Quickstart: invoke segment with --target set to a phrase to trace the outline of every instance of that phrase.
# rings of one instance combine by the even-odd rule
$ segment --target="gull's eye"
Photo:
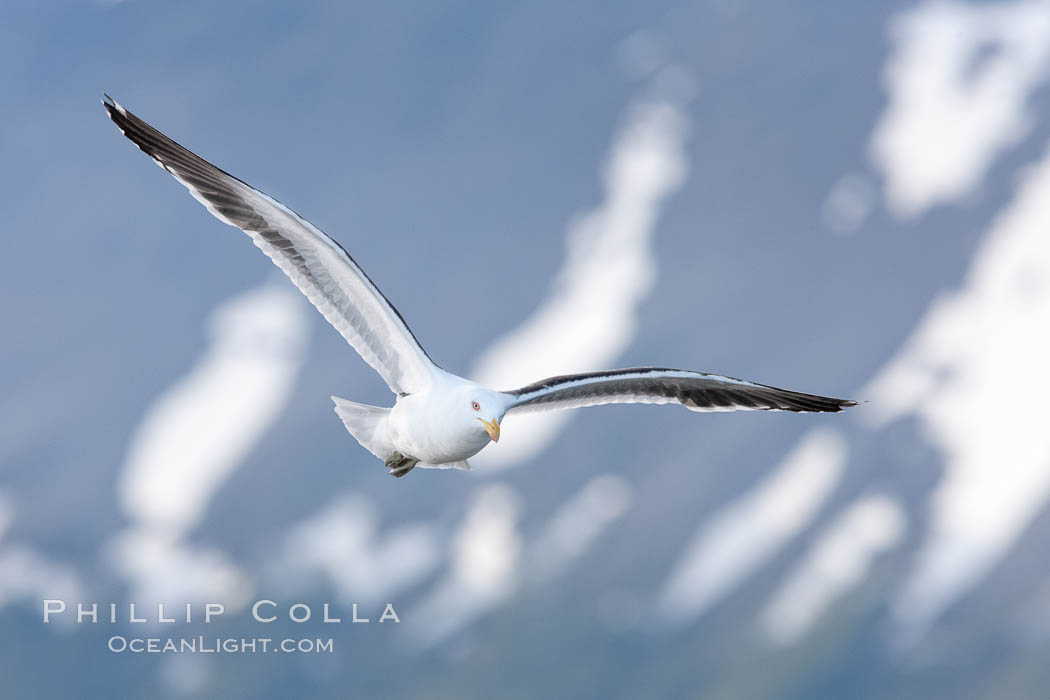
[[[472,401],[472,407],[474,411],[476,411],[480,410],[480,406],[478,402],[474,401]]]

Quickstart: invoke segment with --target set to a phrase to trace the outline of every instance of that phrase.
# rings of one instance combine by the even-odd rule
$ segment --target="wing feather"
[[[857,403],[852,401],[792,391],[718,375],[659,367],[638,367],[623,369],[552,377],[513,391],[505,392],[510,398],[509,412],[529,412],[618,403],[679,404],[694,411],[777,410],[800,412],[838,412]]]
[[[422,391],[428,386],[436,366],[419,343],[400,314],[350,255],[336,242],[289,208],[189,151],[106,96],[103,103],[109,115],[124,135],[187,188],[192,196],[200,202],[219,220],[243,230],[252,240],[293,282],[347,341],[382,377],[395,393],[406,394]]]

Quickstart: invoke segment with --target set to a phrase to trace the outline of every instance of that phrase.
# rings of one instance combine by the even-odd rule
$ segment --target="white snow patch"
[[[974,192],[999,153],[1019,142],[1028,133],[1032,120],[1026,103],[1034,88],[1046,80],[1050,63],[1050,5],[1046,0],[1022,0],[1004,3],[978,3],[955,0],[927,0],[918,6],[901,13],[891,26],[893,50],[883,73],[889,102],[874,131],[870,145],[871,160],[885,175],[885,197],[892,212],[902,218],[913,218],[934,205],[962,198]]]
[[[12,521],[14,516],[14,509],[10,499],[4,492],[0,491],[0,541],[2,541],[4,534]]]
[[[214,664],[208,654],[163,654],[158,676],[173,696],[191,697],[203,695],[214,675]]]
[[[294,527],[288,536],[284,553],[279,559],[274,572],[286,590],[301,590],[304,576],[322,574],[343,601],[364,603],[387,602],[396,594],[421,580],[434,570],[443,554],[436,527],[426,523],[413,523],[400,526],[379,538],[379,516],[375,507],[361,495],[349,493],[337,497],[319,512]]]
[[[115,536],[105,549],[113,569],[131,580],[135,598],[149,602],[198,600],[243,602],[248,585],[245,577],[225,555],[214,549],[198,549],[182,543],[183,536],[199,523],[215,491],[227,480],[278,417],[293,389],[309,337],[302,296],[286,285],[265,284],[235,296],[218,307],[209,318],[209,347],[190,372],[153,401],[130,442],[125,464],[117,485],[119,503],[131,522],[129,529]]]
[[[75,569],[69,565],[56,561],[31,547],[18,544],[9,544],[0,549],[0,608],[14,601],[24,601],[36,608],[44,598],[68,601],[84,600],[82,583]],[[59,616],[56,620],[67,620],[67,616]]]
[[[761,625],[769,641],[776,645],[786,645],[798,641],[831,605],[863,580],[876,557],[899,542],[905,531],[906,516],[898,503],[885,495],[870,495],[855,501],[824,529],[798,565],[774,594],[761,616]]]
[[[224,604],[229,611],[239,610],[248,603],[253,590],[249,577],[221,551],[215,548],[184,544],[176,535],[145,529],[130,529],[119,533],[106,544],[103,553],[104,561],[123,578],[131,582],[129,601],[138,603],[148,609],[156,609],[157,603],[163,603],[170,609],[178,609],[188,602],[212,602]]]
[[[192,370],[154,400],[130,442],[125,466],[117,489],[125,513],[140,524],[181,533],[197,524],[213,492],[231,475],[276,418],[288,398],[301,365],[308,327],[299,293],[289,287],[268,284],[240,294],[219,306],[209,320],[211,344]]]
[[[697,617],[763,565],[806,526],[829,496],[841,477],[847,456],[847,443],[839,432],[827,428],[810,430],[780,466],[749,492],[711,516],[703,525],[683,553],[659,596],[657,612],[668,623],[683,624]]]
[[[914,415],[927,439],[943,453],[944,474],[932,497],[929,528],[916,565],[895,603],[896,618],[908,635],[921,634],[927,624],[989,574],[1044,505],[1050,493],[1050,440],[1045,398],[1050,392],[1050,227],[1050,152],[1024,176],[1016,197],[996,219],[977,252],[960,290],[941,295],[930,307],[909,339],[862,393],[872,401],[866,413],[876,427]]]
[[[79,576],[73,567],[54,560],[31,546],[4,541],[5,533],[14,519],[15,509],[11,498],[0,490],[0,609],[12,602],[21,601],[37,607],[43,599],[80,600],[84,589]]]
[[[573,221],[567,229],[567,257],[548,298],[518,327],[491,344],[479,358],[472,374],[475,380],[487,386],[506,389],[520,387],[547,376],[602,369],[614,362],[637,334],[637,308],[650,291],[656,271],[650,242],[663,202],[681,186],[687,171],[685,152],[686,119],[682,105],[669,97],[641,100],[630,108],[626,124],[615,140],[604,175],[604,200],[598,207]],[[498,450],[488,450],[474,458],[476,465],[491,469],[516,465],[538,454],[553,441],[573,415],[570,411],[508,416],[509,424]],[[659,72],[661,95],[682,91],[680,69],[676,73],[671,66]]]
[[[617,49],[616,59],[619,68],[628,78],[641,79],[650,76],[667,62],[666,47],[656,34],[647,30],[637,30],[621,41]]]
[[[606,474],[592,479],[556,512],[530,548],[531,562],[530,574],[536,582],[543,583],[565,571],[571,564],[582,556],[609,525],[624,515],[630,507],[633,491],[627,482],[618,476]]]
[[[516,576],[519,566],[521,538],[517,528],[519,497],[510,487],[502,484],[489,484],[477,489],[473,502],[453,539],[450,572],[413,610],[403,616],[421,646],[429,646],[442,641],[506,599],[516,588]]]
[[[841,235],[852,235],[863,225],[874,207],[876,195],[874,186],[865,175],[858,173],[850,173],[841,177],[833,186],[823,204],[821,210],[822,221],[831,232]]]

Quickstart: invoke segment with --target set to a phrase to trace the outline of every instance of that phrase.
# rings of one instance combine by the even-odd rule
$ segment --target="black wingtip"
[[[784,410],[802,413],[838,413],[859,404],[856,401],[796,392],[787,392],[773,398],[777,399],[772,401],[766,410]]]
[[[839,406],[838,411],[840,412],[848,408],[856,407],[861,404],[865,404],[870,403],[866,400],[861,401],[853,400],[839,400]]]
[[[123,106],[121,105],[108,94],[104,92],[103,97],[101,101],[106,110],[108,115],[113,121],[118,123],[118,127],[122,118],[126,118],[127,114]]]
[[[116,117],[118,113],[117,108],[117,103],[107,94],[103,93],[103,100],[101,101],[106,111],[107,115],[111,120],[116,121]]]
[[[840,413],[857,404],[852,401],[832,399],[824,401],[810,401],[783,409],[803,413]]]

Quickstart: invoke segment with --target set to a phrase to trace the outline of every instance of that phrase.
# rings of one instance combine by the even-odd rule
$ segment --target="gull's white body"
[[[477,417],[499,424],[510,403],[508,395],[493,391],[458,376],[439,369],[430,388],[420,393],[399,397],[376,432],[384,455],[396,452],[418,459],[422,466],[459,465],[477,453],[492,440]],[[482,408],[471,415],[461,410],[465,406],[471,406],[474,401]]]
[[[126,136],[180,182],[219,220],[241,229],[282,270],[365,361],[381,375],[397,398],[392,408],[369,406],[333,397],[336,412],[357,441],[389,466],[393,475],[402,476],[415,466],[469,469],[466,460],[500,437],[499,423],[507,412],[558,409],[614,403],[675,403],[695,411],[758,410],[786,410],[800,412],[837,412],[855,402],[790,391],[718,375],[664,368],[644,367],[553,377],[519,389],[504,392],[491,390],[441,369],[429,357],[398,312],[344,248],[292,210],[187,150],[107,97],[103,102],[109,115]]]

